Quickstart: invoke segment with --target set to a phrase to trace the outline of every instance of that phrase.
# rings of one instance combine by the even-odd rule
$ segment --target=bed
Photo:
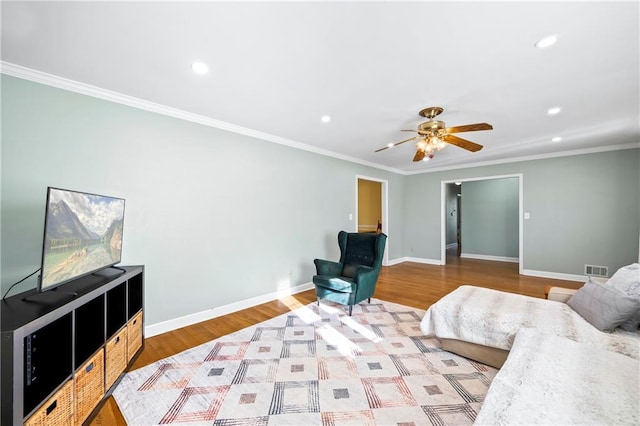
[[[517,333],[508,360],[493,380],[474,424],[484,425],[529,424],[546,425],[550,424],[575,425],[597,424],[606,425],[622,424],[633,425],[640,424],[640,413],[638,406],[640,399],[640,360],[599,348],[588,344],[575,342],[566,338],[548,334],[532,328],[524,328]]]
[[[444,349],[475,360],[500,368],[508,355],[518,331],[523,328],[534,328],[546,334],[564,337],[574,341],[589,343],[602,349],[619,353],[636,359],[640,359],[640,334],[617,329],[614,333],[604,333],[594,327],[565,303],[547,300],[468,285],[464,285],[445,296],[427,310],[421,324],[421,330],[425,335],[438,337],[441,341]]]

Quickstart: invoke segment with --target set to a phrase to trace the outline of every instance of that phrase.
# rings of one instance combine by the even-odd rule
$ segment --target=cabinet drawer
[[[75,424],[82,424],[95,407],[100,401],[104,395],[104,349],[101,348],[95,355],[76,371],[75,376],[75,397],[76,401],[75,408]]]
[[[125,327],[107,342],[105,350],[106,367],[105,372],[105,390],[108,390],[118,378],[120,374],[124,372],[127,366],[128,361],[127,352],[127,328]]]
[[[128,338],[127,336],[128,354],[128,361],[132,359],[135,354],[142,346],[142,342],[143,312],[139,311],[127,324],[127,330]]]
[[[43,406],[32,414],[25,422],[25,426],[55,426],[62,425],[69,426],[73,424],[73,383],[70,379],[66,384],[55,393],[50,399],[45,402]]]

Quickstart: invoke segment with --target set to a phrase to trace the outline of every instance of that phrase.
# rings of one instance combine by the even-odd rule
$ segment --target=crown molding
[[[386,166],[305,144],[300,142],[204,116],[109,90],[4,61],[0,61],[0,73],[84,95],[191,122],[243,135],[313,153],[370,167],[401,175],[412,175],[503,164],[603,152],[636,148],[640,148],[640,142],[574,150],[478,162],[412,171],[408,171]]]
[[[580,149],[557,152],[517,157],[513,157],[506,159],[495,160],[479,162],[435,168],[427,170],[404,172],[405,175],[412,175],[429,173],[460,169],[489,166],[509,163],[524,162],[528,161],[580,155],[631,149],[640,148],[640,142],[614,145]]]
[[[278,144],[374,168],[398,174],[407,174],[403,170],[392,168],[305,144],[300,142],[222,121],[183,110],[152,102],[95,86],[7,62],[0,60],[0,73],[11,76],[84,95],[179,119],[243,135]]]

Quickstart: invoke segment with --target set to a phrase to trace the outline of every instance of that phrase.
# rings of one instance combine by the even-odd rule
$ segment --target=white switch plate
[[[526,220],[530,219],[530,214],[529,212],[525,212],[524,215],[524,219],[528,219]]]
[[[353,215],[351,212],[349,215],[349,220],[352,221],[353,219]]]

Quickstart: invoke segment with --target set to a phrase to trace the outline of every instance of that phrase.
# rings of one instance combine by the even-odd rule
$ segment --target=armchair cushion
[[[313,281],[315,285],[323,287],[326,289],[334,291],[339,292],[353,293],[356,288],[356,283],[352,280],[347,277],[343,277],[316,275]]]

